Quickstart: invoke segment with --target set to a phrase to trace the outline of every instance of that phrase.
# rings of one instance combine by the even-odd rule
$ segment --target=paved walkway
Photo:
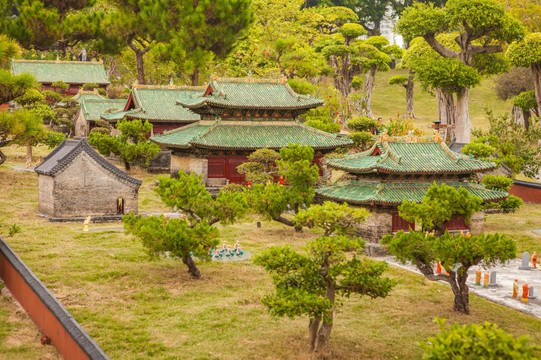
[[[497,272],[496,280],[497,287],[486,288],[475,285],[475,272],[478,267],[472,267],[468,273],[467,285],[470,291],[481,297],[537,317],[541,319],[541,271],[538,264],[538,270],[519,270],[521,259],[510,260],[505,266],[496,266],[485,269],[481,268],[482,272],[488,271],[489,273],[493,271]],[[394,256],[377,257],[378,260],[384,260],[394,266],[399,267],[417,273],[421,276],[423,275],[411,263],[403,264],[399,263]],[[525,282],[534,287],[534,291],[535,299],[529,299],[528,303],[523,303],[520,299],[522,292],[522,287]],[[514,279],[519,279],[519,299],[512,298],[512,292]]]

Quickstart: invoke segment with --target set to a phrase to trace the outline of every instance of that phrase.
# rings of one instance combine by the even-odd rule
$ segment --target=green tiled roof
[[[407,174],[433,174],[456,173],[472,173],[490,170],[496,167],[495,163],[473,159],[468,156],[451,151],[439,136],[429,137],[388,137],[384,133],[370,150],[339,158],[328,159],[328,166],[352,173],[384,173]],[[382,154],[371,156],[378,148]]]
[[[175,122],[184,122],[189,123],[199,120],[200,116],[187,109],[177,105],[177,99],[201,93],[205,90],[205,87],[197,87],[185,86],[181,87],[136,85],[132,90],[130,95],[135,101],[136,108],[128,111],[125,115],[129,118],[152,120],[157,120]]]
[[[315,191],[319,196],[337,201],[355,204],[400,205],[404,199],[420,203],[427,190],[434,183],[429,181],[423,182],[392,182],[386,183],[375,181],[353,180],[320,187]],[[471,182],[444,182],[449,186],[456,188],[464,187],[471,195],[479,196],[485,201],[496,201],[504,199],[509,195],[506,192],[486,189],[483,185],[472,183]]]
[[[322,105],[324,101],[305,95],[300,95],[294,92],[284,79],[275,80],[247,78],[221,78],[213,77],[205,93],[189,97],[179,98],[179,104],[195,111],[201,112],[197,109],[211,107],[242,109],[309,109]]]
[[[73,84],[96,83],[102,85],[108,85],[110,82],[106,75],[103,63],[97,62],[75,61],[56,61],[34,60],[12,60],[11,67],[11,72],[16,75],[23,73],[32,73],[40,83],[51,83],[61,80],[69,84]]]
[[[156,135],[150,138],[152,141],[164,146],[181,147],[190,147],[190,141],[199,136],[203,134],[213,126],[211,125],[202,125],[198,123],[193,123],[174,130],[165,132],[161,135]]]
[[[205,127],[199,124],[196,130],[190,127],[185,127],[168,132],[161,136],[155,136],[150,139],[167,147],[184,147],[188,145],[201,148],[251,150],[266,148],[278,149],[287,146],[291,143],[297,143],[303,145],[309,145],[316,149],[332,149],[351,144],[351,140],[346,138],[340,138],[333,134],[327,133],[295,121],[217,121],[212,125]],[[195,133],[206,130],[199,135]],[[192,139],[186,140],[191,135]],[[186,138],[182,133],[186,133]]]
[[[118,110],[100,114],[100,116],[101,118],[107,121],[116,122],[116,121],[124,119],[126,112],[121,109]]]
[[[81,107],[84,117],[88,120],[95,121],[100,119],[101,115],[109,111],[123,109],[126,103],[126,99],[90,99],[84,98],[81,103]]]

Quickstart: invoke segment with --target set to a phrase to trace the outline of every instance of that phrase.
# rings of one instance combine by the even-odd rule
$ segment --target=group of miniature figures
[[[217,258],[222,259],[224,256],[229,258],[237,256],[241,257],[244,253],[239,242],[237,241],[232,249],[229,247],[226,242],[224,242],[221,249],[219,251],[217,248],[213,249],[210,250],[210,256],[219,259]]]

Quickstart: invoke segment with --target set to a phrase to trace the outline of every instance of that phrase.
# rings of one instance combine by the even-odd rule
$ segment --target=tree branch
[[[503,52],[503,50],[502,46],[498,45],[492,45],[482,46],[472,45],[471,48],[474,54],[490,54]]]
[[[454,58],[458,57],[459,53],[455,52],[438,42],[433,34],[425,34],[423,37],[436,52],[442,56],[448,58]]]

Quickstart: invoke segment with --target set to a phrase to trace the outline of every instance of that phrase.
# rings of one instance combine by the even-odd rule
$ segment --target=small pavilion
[[[247,160],[247,156],[257,149],[268,148],[277,150],[292,143],[303,145],[309,145],[315,149],[315,160],[316,164],[327,153],[337,148],[351,144],[350,140],[305,125],[297,120],[298,116],[323,104],[322,100],[295,93],[287,83],[287,79],[223,78],[213,77],[203,92],[187,97],[178,98],[178,105],[200,116],[201,120],[175,130],[165,132],[160,136],[152,136],[150,140],[173,151],[171,165],[171,175],[175,177],[179,170],[203,175],[207,186],[221,186],[227,183],[244,183],[244,176],[237,172],[236,167]]]
[[[470,194],[481,197],[484,202],[503,200],[509,195],[505,192],[486,189],[484,186],[471,181],[472,174],[490,171],[496,168],[496,163],[477,160],[463,154],[454,152],[449,149],[438,132],[436,130],[433,137],[419,137],[412,135],[400,137],[390,137],[385,132],[379,136],[375,144],[368,151],[332,158],[327,161],[327,166],[347,173],[346,180],[342,180],[330,185],[322,186],[316,189],[316,195],[323,199],[346,203],[367,208],[371,211],[371,216],[362,226],[360,230],[361,235],[366,241],[377,242],[385,235],[404,230],[415,229],[415,224],[407,222],[399,216],[397,207],[406,199],[411,202],[420,202],[428,189],[433,183],[444,183],[455,188],[464,187]],[[472,218],[470,224],[466,224],[462,217],[452,218],[446,225],[447,230],[452,231],[466,230],[476,234],[483,230],[484,222],[484,213],[478,212]]]
[[[129,120],[138,119],[143,121],[148,120],[153,126],[152,135],[158,134],[190,124],[200,120],[199,115],[182,107],[177,105],[177,99],[203,93],[207,87],[201,86],[176,86],[172,84],[168,85],[139,85],[137,82],[133,84],[132,89],[124,107],[117,111],[102,114],[102,119],[109,121],[114,125],[116,122],[125,118]]]

